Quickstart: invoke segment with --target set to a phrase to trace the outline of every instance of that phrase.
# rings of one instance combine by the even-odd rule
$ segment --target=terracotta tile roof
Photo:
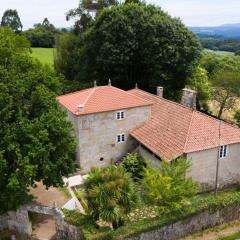
[[[138,128],[129,133],[142,144],[157,155],[166,160],[171,160],[185,153],[193,152],[217,147],[219,143],[219,121],[216,119],[200,112],[193,110],[182,105],[151,94],[138,89],[129,90],[130,93],[149,101],[153,102],[151,119]],[[221,145],[227,144],[238,143],[240,142],[240,130],[239,128],[224,122],[221,122]]]
[[[151,105],[152,103],[144,99],[123,90],[110,86],[98,86],[100,87],[95,87],[68,94],[57,97],[57,99],[60,103],[63,106],[71,112],[76,115],[83,115],[100,112],[104,112],[123,109]],[[79,110],[78,105],[81,105],[83,108],[83,110]]]

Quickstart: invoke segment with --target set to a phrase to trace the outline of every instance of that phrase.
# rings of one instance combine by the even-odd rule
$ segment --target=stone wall
[[[56,236],[57,240],[83,240],[85,239],[82,234],[79,227],[74,226],[68,223],[63,220],[61,221],[57,221],[56,224]]]
[[[142,233],[136,236],[127,238],[127,240],[174,240],[197,232],[209,227],[212,227],[221,224],[240,219],[240,205],[228,207],[213,213],[209,211],[206,211],[198,214],[191,217],[163,227],[157,229]]]
[[[148,161],[149,161],[150,165],[153,167],[160,167],[161,165],[161,160],[156,157],[155,155],[145,148],[144,147],[140,145],[137,149],[138,154]]]
[[[29,211],[37,213],[50,215],[54,218],[56,226],[56,232],[57,240],[66,240],[70,239],[75,240],[79,240],[83,239],[79,228],[68,223],[64,221],[62,212],[59,209],[40,205],[34,204],[29,204],[22,207],[16,211],[10,211],[4,215],[0,215],[0,231],[9,230],[17,233],[26,235],[27,236],[31,236],[32,232],[32,225],[28,215]]]
[[[116,119],[116,111],[96,113],[77,117],[68,112],[68,116],[73,125],[78,140],[77,155],[78,162],[80,163],[80,167],[84,173],[88,172],[93,167],[105,167],[111,164],[136,148],[138,144],[134,139],[129,136],[130,131],[144,123],[149,119],[151,113],[151,109],[150,105],[145,107],[142,107],[120,110],[125,112],[125,118],[120,120]],[[116,140],[118,134],[125,134],[126,141],[118,144]]]
[[[213,148],[207,150],[190,153],[187,154],[187,159],[192,162],[192,167],[188,174],[189,176],[193,177],[193,179],[197,181],[203,186],[203,190],[209,190],[214,188],[215,182],[216,172],[217,156],[218,148]],[[223,188],[227,186],[240,183],[240,144],[232,144],[228,146],[228,153],[226,158],[219,159],[219,188]]]

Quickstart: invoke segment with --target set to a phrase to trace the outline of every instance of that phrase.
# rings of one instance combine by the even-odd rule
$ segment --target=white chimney
[[[78,108],[79,112],[83,112],[84,110],[84,105],[80,104],[76,107]]]
[[[161,97],[162,99],[163,95],[163,87],[158,86],[157,89],[157,96]]]
[[[182,95],[181,104],[192,109],[196,110],[196,102],[197,92],[193,90],[186,88],[185,87],[182,91]]]

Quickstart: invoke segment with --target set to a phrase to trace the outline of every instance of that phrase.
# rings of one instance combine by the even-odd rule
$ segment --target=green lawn
[[[237,233],[236,233],[230,236],[226,237],[219,238],[218,240],[239,240],[240,238],[240,232],[239,232]]]
[[[53,66],[54,60],[54,49],[52,48],[32,48],[32,56],[40,61],[40,62],[44,64],[48,64],[52,66]]]

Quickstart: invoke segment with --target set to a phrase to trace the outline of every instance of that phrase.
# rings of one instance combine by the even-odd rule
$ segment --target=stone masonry
[[[136,148],[136,141],[128,135],[130,131],[144,123],[149,119],[151,113],[151,109],[150,105],[145,107],[140,107],[120,110],[108,112],[104,112],[80,116],[75,116],[69,112],[68,113],[69,118],[73,124],[78,141],[77,152],[77,157],[80,167],[83,172],[88,172],[93,167],[104,167],[111,164]],[[126,141],[118,144],[116,140],[118,134],[125,134]],[[124,111],[125,115],[125,119],[117,120],[116,117],[116,111]]]

